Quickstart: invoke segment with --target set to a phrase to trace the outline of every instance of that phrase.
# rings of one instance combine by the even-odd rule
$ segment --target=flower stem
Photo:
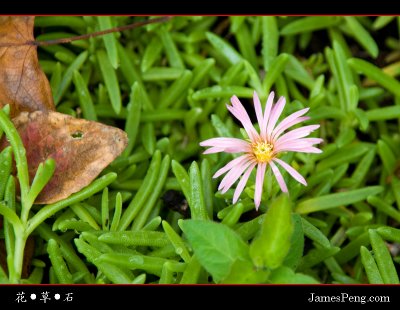
[[[9,279],[11,284],[17,284],[20,282],[22,271],[24,255],[25,246],[27,238],[26,234],[19,230],[14,228],[15,230],[15,241],[14,262],[14,269],[12,273],[10,273]]]
[[[27,223],[27,216],[29,212],[31,206],[27,206],[25,202],[29,192],[29,181],[28,166],[26,156],[26,152],[23,144],[18,132],[11,121],[1,108],[0,111],[0,127],[5,133],[12,147],[17,168],[18,178],[20,184],[21,200],[22,209],[21,214],[21,218],[23,223]]]

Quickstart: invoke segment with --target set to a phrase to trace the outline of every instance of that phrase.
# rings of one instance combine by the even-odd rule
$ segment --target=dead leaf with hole
[[[37,111],[33,112],[23,112],[12,120],[20,135],[25,148],[28,163],[30,180],[32,181],[40,163],[49,158],[53,158],[57,164],[53,176],[36,199],[35,204],[46,204],[53,203],[68,197],[88,185],[99,175],[101,171],[120,155],[127,145],[128,140],[127,135],[123,130],[97,122],[80,119],[61,113],[50,111]],[[4,148],[8,142],[4,139],[0,149]]]
[[[33,34],[34,16],[0,16],[0,108],[9,103],[11,110],[11,116],[16,116],[22,111],[51,110],[55,110],[51,89],[47,78],[40,67],[37,55],[37,47],[33,44],[34,38]]]
[[[45,204],[57,202],[80,190],[91,183],[123,150],[127,144],[127,135],[121,129],[55,112],[55,108],[50,86],[47,78],[40,67],[33,35],[34,23],[34,17],[24,16],[0,16],[0,108],[7,104],[11,106],[11,116],[24,144],[28,163],[30,180],[32,181],[39,164],[49,158],[53,158],[56,163],[56,168],[53,176],[37,198],[35,203]],[[4,138],[0,144],[0,151],[9,143]]]

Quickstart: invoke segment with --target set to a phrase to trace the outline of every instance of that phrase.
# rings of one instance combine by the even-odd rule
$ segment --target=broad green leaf
[[[261,268],[267,267],[273,269],[281,266],[290,248],[290,241],[293,229],[293,224],[291,214],[291,203],[288,195],[283,194],[273,202],[268,210],[261,228],[260,234],[253,241],[250,246],[250,255],[256,267]]]
[[[302,256],[303,256],[304,244],[304,234],[303,230],[302,219],[300,215],[296,214],[292,214],[293,230],[290,249],[288,255],[286,256],[283,264],[295,270],[299,264]]]
[[[285,266],[281,266],[281,267],[273,271],[270,276],[269,281],[274,284],[320,284],[317,280],[310,276],[300,273],[296,273],[291,269],[290,268]]]
[[[212,275],[215,282],[219,282],[223,279],[230,273],[231,267],[237,259],[249,260],[248,253],[248,245],[242,240],[238,234],[226,226],[222,224],[209,221],[197,220],[185,220],[183,221],[179,221],[179,226],[185,234],[194,251],[195,254],[201,265]]]
[[[221,283],[226,284],[256,284],[265,283],[268,277],[269,273],[268,271],[260,270],[256,270],[253,264],[249,261],[240,260],[236,260],[233,264],[229,273],[227,277],[222,280]]]
[[[265,217],[265,213],[247,222],[242,224],[236,231],[242,238],[242,239],[247,241],[248,240],[252,239],[258,232],[262,224]]]

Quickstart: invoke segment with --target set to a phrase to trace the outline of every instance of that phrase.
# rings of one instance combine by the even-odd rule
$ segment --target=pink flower
[[[254,92],[253,101],[260,132],[256,131],[244,107],[236,96],[231,97],[232,106],[227,105],[228,110],[241,122],[249,138],[247,141],[242,139],[223,137],[208,139],[199,144],[204,147],[210,147],[203,154],[222,152],[233,153],[245,153],[227,164],[216,172],[212,178],[216,178],[226,173],[220,184],[218,189],[224,193],[242,176],[234,192],[233,203],[236,203],[246,184],[253,169],[257,166],[254,199],[256,210],[260,205],[263,185],[266,168],[270,166],[282,191],[289,192],[277,164],[285,170],[296,180],[306,186],[306,180],[292,167],[278,158],[279,153],[288,151],[310,153],[321,153],[321,150],[312,145],[323,142],[321,138],[304,138],[321,126],[319,125],[310,125],[298,128],[285,133],[287,129],[310,118],[304,115],[310,108],[305,108],[290,115],[277,124],[278,119],[283,111],[286,101],[284,97],[280,97],[276,104],[273,104],[274,92],[270,93],[267,101],[265,110],[263,115],[261,104],[258,95]]]

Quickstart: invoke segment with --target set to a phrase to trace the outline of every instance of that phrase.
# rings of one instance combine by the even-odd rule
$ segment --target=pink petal
[[[258,123],[260,127],[260,129],[263,128],[263,120],[262,109],[261,105],[260,100],[256,92],[257,91],[254,91],[253,98],[254,106]]]
[[[297,140],[298,141],[302,141],[312,144],[318,144],[323,142],[323,139],[321,138],[302,138]]]
[[[309,111],[309,108],[306,108],[293,113],[284,119],[280,123],[274,130],[272,133],[272,136],[277,136],[282,132],[295,124],[299,123],[298,119],[301,119],[306,120],[310,118],[308,117],[302,118],[300,117]]]
[[[243,173],[245,170],[252,162],[248,161],[236,167],[231,169],[225,176],[221,182],[219,186],[218,190],[221,190],[221,193],[225,193],[237,180]]]
[[[292,167],[285,162],[277,158],[275,158],[274,161],[280,164],[295,180],[304,185],[307,186],[307,183],[303,176],[299,173]]]
[[[318,144],[324,141],[322,140],[324,139],[316,138],[299,138],[301,139],[296,139],[287,141],[279,142],[275,143],[274,147],[274,151],[279,153],[281,149],[288,148],[292,148],[294,147],[299,148],[309,147],[313,145],[314,144]]]
[[[292,147],[286,147],[288,148],[283,148],[278,151],[281,152],[290,151],[294,152],[309,153],[322,153],[322,150],[319,149],[314,147],[307,147],[303,148],[299,147],[300,148]]]
[[[224,148],[216,147],[212,147],[203,152],[203,154],[209,154],[221,152],[232,153],[248,152],[250,148],[246,147],[247,148],[239,147],[228,147]]]
[[[241,122],[244,129],[245,131],[246,129],[247,134],[251,140],[255,140],[258,135],[253,125],[251,122],[246,120],[246,116],[244,116],[243,111],[239,111],[233,107],[228,105],[227,104],[227,109]]]
[[[271,135],[274,140],[278,138],[285,130],[297,124],[310,119],[310,117],[306,116],[302,117],[299,117],[287,123],[285,123],[285,126],[281,128],[279,128],[283,121],[276,127]]]
[[[200,145],[203,146],[213,146],[209,149],[207,150],[202,154],[208,154],[220,152],[234,153],[243,152],[248,152],[250,149],[250,144],[246,141],[240,139],[232,138],[213,138],[201,142]]]
[[[283,192],[287,193],[288,191],[286,184],[279,170],[275,164],[271,161],[269,163],[275,176],[282,191]]]
[[[322,153],[322,150],[319,149],[315,147],[308,147],[306,148],[301,149],[295,151],[298,151],[296,152],[312,153]]]
[[[277,143],[282,143],[282,142],[296,139],[304,137],[308,135],[313,131],[319,128],[320,127],[319,123],[318,125],[310,125],[298,128],[291,131],[290,131],[279,138],[276,142]]]
[[[236,203],[246,184],[248,180],[250,175],[256,164],[257,163],[254,163],[249,166],[239,182],[236,189],[234,193],[233,199],[233,203]]]
[[[266,107],[264,113],[263,121],[263,125],[260,129],[262,139],[266,139],[267,126],[269,118],[270,118],[271,111],[274,97],[274,92],[272,91],[269,96],[267,100]]]
[[[260,163],[257,168],[256,181],[255,187],[254,200],[256,209],[257,211],[259,207],[261,202],[262,192],[264,180],[265,173],[266,167],[266,163]]]
[[[224,149],[224,152],[229,153],[236,153],[245,152],[249,152],[249,148],[247,145],[244,149],[244,147],[229,147]]]
[[[297,124],[310,119],[310,117],[304,116],[305,117],[300,117],[286,124],[286,125],[275,132],[276,128],[277,130],[278,128],[277,126],[272,134],[271,133],[272,140],[274,140],[278,139],[281,134],[287,129]],[[280,125],[279,123],[278,127]]]
[[[271,113],[267,128],[267,136],[270,136],[281,114],[286,103],[286,99],[284,97],[280,97],[278,101],[275,105]]]
[[[218,138],[213,138],[200,142],[199,144],[204,147],[209,146],[223,147],[224,146],[247,146],[249,143],[244,140],[235,138],[232,138],[220,137]]]
[[[246,111],[243,107],[241,108],[231,106],[227,105],[227,109],[242,123],[242,125],[246,131],[250,139],[253,140],[257,139],[258,135],[258,134],[250,120],[250,119]]]
[[[239,157],[234,159],[228,163],[223,167],[216,172],[213,176],[213,178],[216,178],[223,174],[237,165],[241,164],[243,162],[248,159],[247,155],[243,155]]]
[[[212,147],[208,149],[203,152],[203,154],[210,154],[215,153],[222,152],[226,149],[224,148],[216,147]]]

